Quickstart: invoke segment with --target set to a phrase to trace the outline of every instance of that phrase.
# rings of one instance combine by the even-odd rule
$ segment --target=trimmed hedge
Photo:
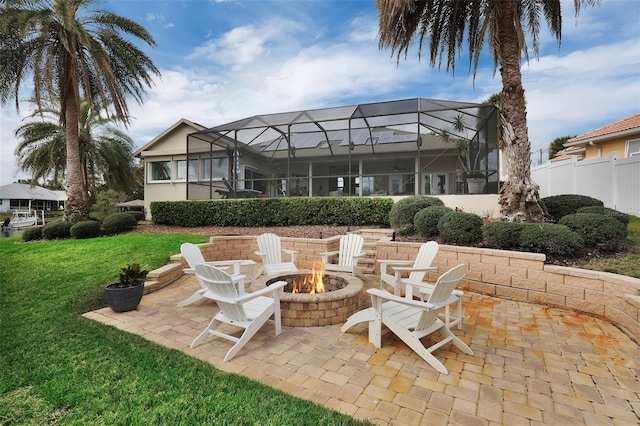
[[[422,209],[432,206],[444,206],[443,201],[438,198],[420,195],[403,198],[396,202],[392,207],[389,216],[389,222],[391,227],[398,231],[399,235],[411,235],[417,233],[414,224],[414,216]]]
[[[483,239],[485,247],[509,250],[518,249],[520,248],[520,236],[524,227],[524,223],[508,222],[492,222],[485,224],[483,232]]]
[[[585,247],[582,238],[576,233],[566,226],[557,224],[547,223],[525,223],[520,234],[520,246],[521,250],[530,252],[564,256],[572,256]]]
[[[423,209],[416,213],[413,220],[416,231],[424,237],[438,236],[438,221],[446,214],[453,211],[451,208],[444,206],[432,206]]]
[[[126,213],[128,213],[134,217],[138,222],[140,221],[144,221],[146,218],[145,213],[141,211],[129,211]]]
[[[59,222],[55,222],[45,225],[42,229],[42,233],[43,237],[50,240],[55,239],[62,239],[70,237],[70,229],[73,224],[67,221],[61,221]]]
[[[631,216],[627,214],[610,208],[599,206],[589,206],[577,209],[576,213],[595,213],[604,215],[612,217],[618,220],[626,226],[630,222]]]
[[[98,237],[102,235],[102,231],[100,223],[96,221],[92,220],[82,221],[75,224],[70,228],[70,233],[71,237],[78,239],[82,239],[93,238]]]
[[[583,195],[569,194],[562,195],[556,195],[542,198],[541,200],[545,205],[550,216],[553,221],[558,222],[565,215],[576,213],[579,208],[590,206],[603,206],[603,202],[595,198]]]
[[[40,227],[32,227],[25,229],[22,234],[22,240],[26,242],[31,241],[38,240],[42,239],[42,231]]]
[[[122,213],[117,213],[111,214],[105,217],[102,222],[102,227],[106,234],[114,234],[131,230],[137,226],[137,222],[135,218],[129,213],[124,212]]]
[[[482,233],[483,219],[477,214],[454,211],[444,214],[438,223],[438,229],[441,241],[446,244],[468,244],[475,245],[482,241]]]
[[[564,225],[581,236],[585,246],[606,251],[614,251],[623,244],[628,234],[627,227],[618,220],[612,217],[594,213],[577,213],[564,216],[560,219],[559,224]]]
[[[393,205],[393,200],[388,198],[306,197],[297,197],[295,198],[267,198],[220,200],[152,202],[151,207],[152,220],[154,224],[187,227],[210,226],[229,226],[252,227],[307,225],[334,225],[339,226],[350,225],[354,226],[371,225],[389,226],[389,213]]]

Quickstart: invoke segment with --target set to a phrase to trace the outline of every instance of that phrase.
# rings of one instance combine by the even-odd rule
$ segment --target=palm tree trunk
[[[66,175],[67,187],[67,200],[65,208],[64,220],[74,223],[89,219],[89,209],[87,195],[84,189],[83,169],[80,157],[79,136],[78,121],[79,109],[77,97],[72,89],[71,93],[67,96],[65,110],[65,124],[64,122],[67,156],[66,161],[67,177]]]
[[[498,52],[501,66],[500,71],[503,85],[501,118],[502,132],[501,145],[509,180],[501,192],[499,201],[502,216],[510,220],[532,222],[545,220],[546,210],[540,201],[539,186],[531,180],[530,163],[530,145],[526,120],[526,106],[520,63],[521,58],[516,29],[514,23],[514,16],[513,1],[503,1],[500,13],[499,38],[502,42]]]

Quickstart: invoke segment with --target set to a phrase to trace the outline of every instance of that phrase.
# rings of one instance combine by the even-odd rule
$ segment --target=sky
[[[485,49],[474,80],[463,49],[454,73],[429,66],[427,49],[420,61],[416,45],[398,62],[391,50],[379,50],[377,12],[375,0],[253,0],[105,0],[99,6],[138,22],[150,32],[156,43],[154,49],[138,43],[161,71],[141,106],[132,100],[129,104],[133,122],[127,130],[138,149],[182,118],[210,127],[254,115],[420,97],[480,103],[501,90],[501,82]],[[545,24],[541,27],[539,58],[535,56],[529,43],[529,63],[523,60],[522,71],[533,162],[546,161],[548,144],[557,137],[579,135],[640,112],[640,0],[602,0],[599,7],[583,7],[576,19],[572,0],[562,0],[563,24],[561,46],[550,34]],[[34,107],[22,102],[19,115],[13,102],[0,108],[0,186],[30,177],[18,169],[14,153],[17,143],[14,133]],[[21,88],[20,99],[27,99],[31,94],[29,81]]]

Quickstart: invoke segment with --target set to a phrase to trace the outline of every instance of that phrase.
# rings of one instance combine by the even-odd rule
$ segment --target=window
[[[627,157],[636,156],[640,156],[640,139],[634,139],[636,140],[631,140],[627,141]]]
[[[171,173],[170,161],[162,161],[158,162],[150,162],[150,175],[149,177],[150,181],[169,181],[171,176],[170,171]]]
[[[202,176],[201,178],[206,180],[213,179],[217,179],[228,178],[228,157],[220,157],[218,158],[210,158],[202,159]]]
[[[194,181],[198,179],[198,164],[197,160],[189,160],[188,162],[185,160],[180,160],[176,162],[177,167],[176,176],[176,180],[187,180],[187,171],[188,173],[188,178],[190,181]]]

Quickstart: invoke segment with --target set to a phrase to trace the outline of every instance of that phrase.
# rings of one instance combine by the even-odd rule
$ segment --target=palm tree
[[[530,170],[530,143],[527,129],[525,96],[522,81],[520,59],[529,59],[526,35],[530,36],[534,55],[539,55],[539,34],[542,18],[546,21],[552,33],[560,43],[561,36],[561,0],[377,0],[379,15],[379,48],[391,48],[399,62],[401,55],[406,56],[416,34],[419,40],[419,56],[424,43],[428,42],[430,57],[430,67],[441,66],[446,59],[446,70],[454,72],[456,60],[466,42],[474,81],[482,49],[486,43],[496,71],[499,67],[503,87],[500,98],[501,142],[508,178],[508,182],[500,195],[501,214],[507,219],[525,221],[535,221],[543,219],[546,212],[539,196],[539,186],[532,181]],[[576,15],[582,6],[599,4],[599,0],[574,0]]]
[[[128,192],[136,182],[136,168],[132,154],[134,143],[128,135],[113,125],[115,119],[101,117],[98,108],[91,107],[86,100],[81,100],[79,120],[79,141],[82,170],[83,187],[94,194],[103,183],[108,189]],[[19,127],[15,133],[20,142],[15,151],[21,170],[32,173],[32,185],[42,178],[51,177],[53,182],[59,182],[64,175],[66,165],[65,134],[57,119],[59,115],[59,106],[54,105],[33,113],[30,117],[35,119]]]
[[[42,109],[44,100],[58,97],[60,101],[59,121],[64,131],[66,158],[66,179],[68,200],[65,211],[65,219],[74,222],[88,218],[89,210],[87,187],[84,183],[79,124],[81,96],[91,105],[100,105],[110,116],[126,125],[130,123],[126,98],[131,97],[141,104],[144,91],[152,85],[152,76],[160,74],[148,56],[131,42],[132,38],[141,40],[151,46],[155,45],[153,38],[143,27],[132,21],[108,11],[93,8],[100,0],[3,0],[0,13],[0,103],[5,104],[14,98],[17,109],[19,91],[26,78],[32,77],[35,98],[38,109]]]

